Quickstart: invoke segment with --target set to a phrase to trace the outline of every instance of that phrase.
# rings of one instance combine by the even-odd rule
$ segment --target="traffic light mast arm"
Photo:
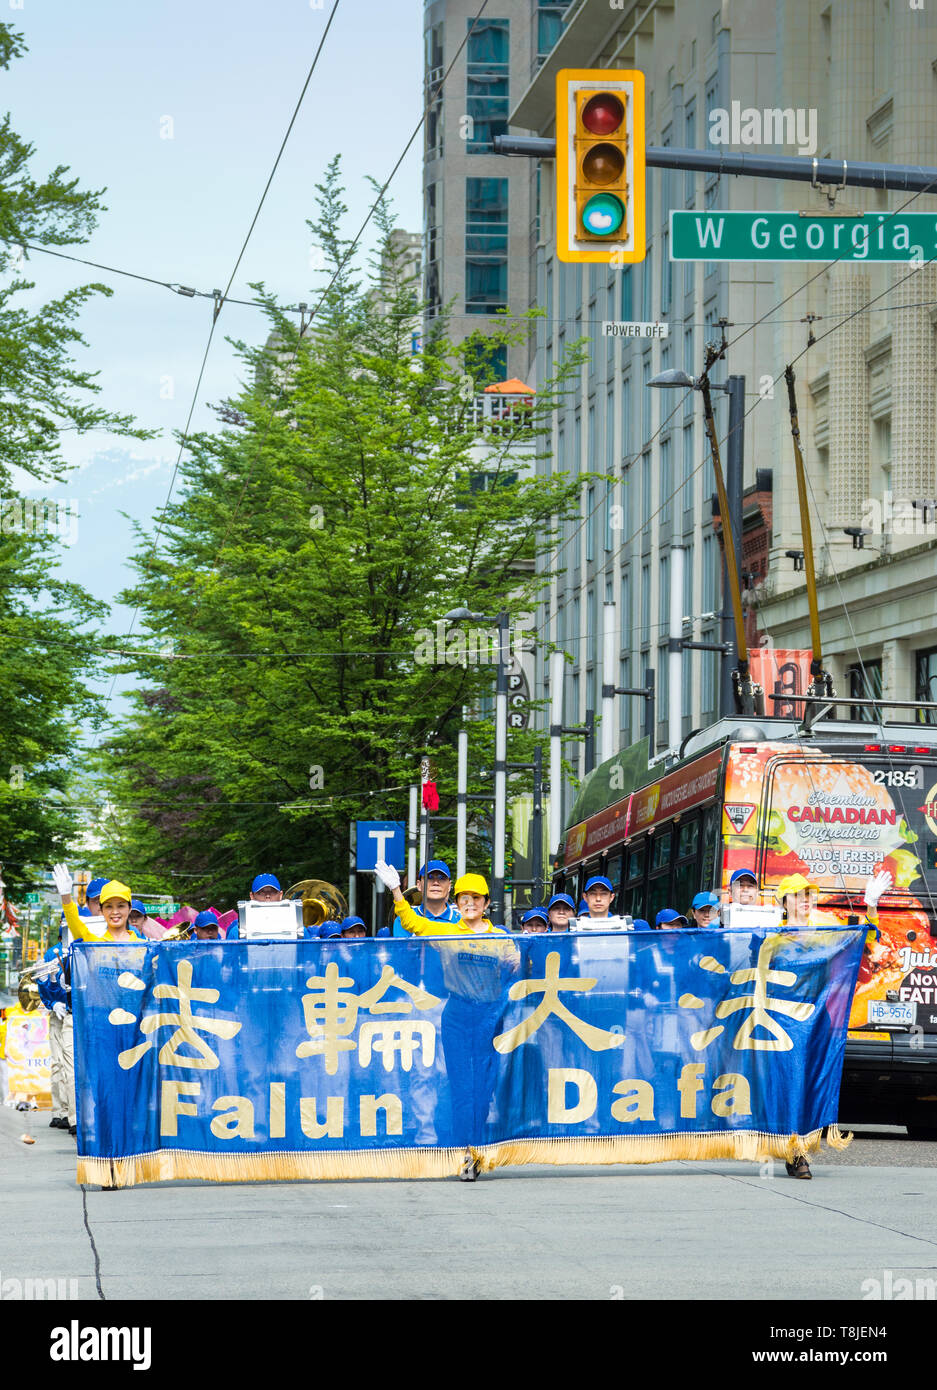
[[[786,156],[759,155],[727,151],[717,152],[668,147],[645,147],[645,164],[650,167],[774,178],[807,182],[812,184],[891,189],[908,192],[937,191],[937,168],[909,165]],[[493,137],[494,152],[501,155],[545,159],[556,157],[556,141],[550,138],[503,135]]]

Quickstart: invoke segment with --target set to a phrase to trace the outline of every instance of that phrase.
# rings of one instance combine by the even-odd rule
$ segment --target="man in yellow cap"
[[[144,939],[129,925],[132,896],[130,888],[116,880],[111,880],[102,887],[100,895],[101,910],[107,924],[107,929],[103,937],[96,936],[88,930],[84,920],[80,916],[72,895],[72,880],[70,872],[65,864],[58,864],[53,867],[53,877],[61,898],[66,923],[74,939],[91,942],[130,943]]]

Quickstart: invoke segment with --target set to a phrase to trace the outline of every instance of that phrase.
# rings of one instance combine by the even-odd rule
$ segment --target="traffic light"
[[[642,261],[646,255],[645,192],[644,73],[634,70],[562,70],[556,75],[556,137],[557,255],[561,261],[620,264]]]

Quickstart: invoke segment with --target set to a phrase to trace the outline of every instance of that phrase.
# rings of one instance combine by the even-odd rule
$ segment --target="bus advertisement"
[[[937,726],[873,726],[842,722],[817,722],[808,738],[790,720],[764,719],[745,723],[712,744],[717,728],[688,740],[690,754],[664,772],[660,765],[648,767],[618,799],[568,828],[553,890],[569,892],[577,903],[587,876],[602,872],[614,883],[612,911],[653,922],[664,906],[685,914],[695,893],[702,889],[718,892],[724,906],[731,902],[730,878],[740,868],[753,872],[763,904],[774,904],[779,882],[800,874],[818,889],[810,925],[854,925],[866,920],[864,893],[869,876],[885,869],[893,882],[878,905],[878,938],[869,933],[850,1014],[843,1094],[850,1122],[907,1123],[914,1133],[937,1133]],[[883,727],[890,741],[873,741]]]

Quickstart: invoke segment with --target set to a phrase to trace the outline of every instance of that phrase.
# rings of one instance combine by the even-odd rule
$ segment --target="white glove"
[[[61,1001],[56,1001],[52,1007],[52,1011],[58,1019],[64,1022],[67,1017],[68,1011],[66,1004]]]
[[[398,871],[384,860],[377,860],[374,873],[375,872],[377,876],[386,887],[392,890],[399,888],[401,880]]]
[[[61,896],[70,896],[72,893],[72,877],[70,871],[64,863],[60,863],[53,866],[52,872],[56,887]]]
[[[871,910],[875,909],[882,895],[892,887],[893,879],[890,872],[882,870],[868,879],[865,889],[864,900],[867,907]]]

